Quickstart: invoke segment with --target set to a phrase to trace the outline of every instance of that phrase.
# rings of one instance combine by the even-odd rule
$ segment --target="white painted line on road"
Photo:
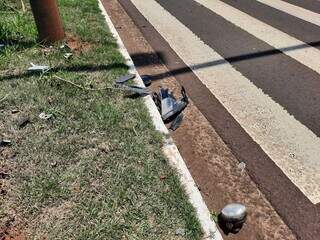
[[[178,176],[190,202],[195,209],[197,217],[201,225],[204,235],[202,240],[223,240],[221,235],[217,228],[215,222],[211,219],[211,215],[192,176],[189,171],[176,145],[171,137],[167,137],[164,141],[164,144],[162,149],[169,163],[177,172]],[[121,53],[125,59],[126,63],[129,67],[129,72],[137,75],[136,81],[139,86],[145,87],[143,82],[133,63],[132,59],[129,54],[122,41],[109,16],[101,2],[101,0],[99,0],[99,6],[111,32],[116,39]],[[155,104],[150,96],[145,96],[144,100],[149,112],[156,130],[168,136],[169,132],[162,120],[161,116]]]
[[[314,203],[320,203],[320,163],[319,159],[320,153],[320,139],[311,131],[298,121],[285,110],[234,68],[216,52],[202,41],[186,27],[154,0],[131,0],[136,7],[162,36],[179,56],[193,71],[197,76],[223,105],[242,127],[261,147],[265,152],[300,190]],[[201,64],[215,61],[225,63],[203,68],[193,67]]]
[[[281,11],[298,18],[316,25],[320,26],[320,14],[311,11],[295,5],[279,0],[255,0],[257,1],[274,8]]]
[[[228,21],[254,36],[255,37],[263,41],[299,62],[320,74],[320,50],[317,49],[277,29],[272,27],[229,5],[225,3],[218,0],[195,0],[195,1],[219,15]]]

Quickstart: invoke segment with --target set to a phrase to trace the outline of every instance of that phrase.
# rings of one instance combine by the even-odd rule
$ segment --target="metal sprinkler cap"
[[[233,204],[229,204],[224,207],[221,212],[221,216],[227,221],[242,221],[246,216],[246,208],[243,204],[237,203],[231,203]]]
[[[235,234],[238,233],[241,229],[246,220],[247,212],[246,213],[246,208],[244,205],[237,203],[231,203],[233,204],[229,204],[224,207],[219,215],[219,224],[222,229],[226,234],[230,233],[230,232]]]

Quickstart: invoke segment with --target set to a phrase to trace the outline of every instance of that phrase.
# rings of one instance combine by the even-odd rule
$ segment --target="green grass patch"
[[[8,172],[9,177],[0,180],[0,235],[11,228],[20,229],[29,239],[197,239],[201,238],[201,231],[193,209],[188,202],[175,173],[168,165],[161,152],[162,137],[154,129],[146,109],[141,99],[126,98],[121,92],[112,90],[96,91],[86,91],[54,77],[56,75],[85,88],[104,88],[112,86],[113,79],[127,72],[127,68],[114,40],[108,30],[100,11],[96,0],[60,0],[59,4],[68,40],[75,44],[74,55],[70,60],[65,59],[59,43],[49,48],[36,43],[37,35],[30,8],[26,1],[26,13],[21,10],[20,1],[4,1],[0,6],[0,40],[7,45],[0,53],[0,138],[12,139],[12,146],[0,148],[0,171]],[[52,71],[44,75],[32,75],[25,73],[30,63],[51,65]],[[52,118],[44,121],[38,117],[41,112],[52,114]],[[185,229],[186,236],[176,236],[175,231],[179,228]],[[25,116],[30,120],[23,128],[18,125]]]

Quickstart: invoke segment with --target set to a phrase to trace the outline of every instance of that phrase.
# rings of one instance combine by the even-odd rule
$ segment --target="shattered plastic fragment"
[[[141,78],[143,81],[145,85],[146,86],[147,86],[151,85],[152,79],[153,78],[149,75],[142,75]]]
[[[179,128],[183,120],[184,116],[185,115],[181,112],[173,121],[170,126],[170,128],[173,132],[174,131]]]
[[[33,72],[40,72],[45,73],[49,71],[50,69],[50,67],[46,65],[38,65],[31,63],[31,67],[28,68],[28,71]]]
[[[51,118],[52,116],[52,114],[46,114],[43,112],[39,114],[39,118],[45,120],[47,120]]]
[[[65,55],[64,53],[64,58],[69,59],[74,55],[71,53],[66,53]]]
[[[165,121],[184,110],[188,103],[188,100],[183,87],[182,92],[181,90],[183,97],[181,100],[177,101],[171,93],[169,93],[169,91],[170,90],[161,88],[160,90],[161,108],[161,115],[163,120]]]
[[[115,80],[115,83],[118,84],[122,84],[130,80],[135,78],[137,76],[134,74],[129,74],[122,76]]]
[[[140,86],[128,85],[122,84],[117,86],[120,88],[121,88],[126,91],[141,95],[143,96],[148,95],[150,94],[147,88],[139,87]]]

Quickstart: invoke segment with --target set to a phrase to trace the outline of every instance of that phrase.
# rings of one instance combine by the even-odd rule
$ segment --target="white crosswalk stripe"
[[[313,24],[320,26],[320,14],[311,11],[291,4],[280,0],[255,0],[269,6],[286,13],[296,17]]]
[[[260,90],[248,79],[235,69],[214,50],[204,43],[191,31],[154,0],[131,0],[136,7],[162,36],[179,56],[192,70],[252,138],[279,167],[296,186],[314,203],[320,203],[320,163],[317,158],[320,154],[320,139],[311,131],[298,121],[278,104]],[[275,37],[274,32],[269,35],[264,31],[276,31],[265,24],[254,21],[236,10],[232,9],[218,1],[212,0],[208,1],[196,0],[200,3],[222,15],[232,22],[239,21],[241,26],[246,28],[244,24],[251,24],[250,30],[253,35],[263,38]],[[280,32],[272,44],[282,47],[299,43],[294,39]],[[303,57],[302,53],[318,57],[319,51],[311,48],[307,51],[293,51],[289,54],[310,65],[315,64],[309,62],[309,57]],[[222,60],[224,64],[202,68],[197,68],[194,66],[207,62],[213,62]],[[259,26],[262,30],[258,31]]]
[[[239,27],[245,31],[251,34],[257,38],[267,43],[273,47],[281,51],[285,54],[315,71],[320,74],[320,50],[317,49],[275,28],[268,25],[233,7],[218,0],[193,0],[214,12],[233,24]],[[302,46],[305,45],[305,48],[295,48],[298,46]],[[285,51],[282,49],[286,49]]]

